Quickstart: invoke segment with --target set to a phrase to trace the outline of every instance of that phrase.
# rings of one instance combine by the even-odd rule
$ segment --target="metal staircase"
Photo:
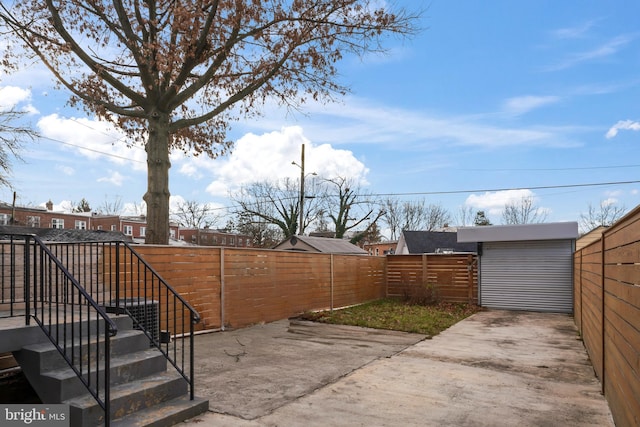
[[[62,403],[70,405],[71,426],[118,425],[169,426],[208,410],[208,401],[194,397],[194,365],[193,340],[194,324],[200,320],[197,312],[124,242],[45,243],[33,235],[8,235],[0,243],[0,262],[4,268],[1,279],[0,310],[7,317],[24,316],[25,325],[36,323],[41,332],[38,338],[33,337],[18,348],[11,348],[25,375],[44,403]]]

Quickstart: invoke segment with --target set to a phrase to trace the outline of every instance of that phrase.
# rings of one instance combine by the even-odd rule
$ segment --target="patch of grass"
[[[445,303],[441,302],[427,305],[421,305],[408,303],[400,299],[388,298],[348,308],[332,311],[309,312],[302,315],[301,319],[327,323],[357,326],[424,334],[434,336],[456,323],[480,310],[478,306],[467,304]]]

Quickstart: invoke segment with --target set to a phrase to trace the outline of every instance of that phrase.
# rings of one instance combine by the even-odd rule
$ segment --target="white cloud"
[[[503,108],[508,114],[519,115],[524,114],[530,111],[541,107],[559,102],[561,98],[557,96],[533,96],[521,96],[507,99],[504,104]]]
[[[122,186],[125,179],[125,177],[117,171],[115,171],[109,170],[110,176],[100,178],[96,181],[101,182],[105,182],[110,183],[116,186]]]
[[[480,195],[472,194],[466,199],[465,204],[466,206],[470,206],[479,210],[483,210],[492,215],[500,215],[502,212],[506,204],[511,203],[518,202],[524,198],[535,197],[535,193],[528,189],[519,189],[515,190],[507,190],[492,192],[486,192]]]
[[[590,30],[595,25],[596,21],[591,20],[579,25],[572,27],[559,28],[551,32],[553,36],[558,39],[575,39],[584,37]]]
[[[304,105],[304,111],[310,115],[297,117],[269,105],[265,116],[244,124],[246,131],[261,131],[268,132],[281,127],[283,122],[292,123],[303,126],[305,135],[316,143],[329,143],[335,146],[342,143],[355,144],[379,144],[392,146],[396,149],[437,150],[444,144],[448,146],[454,145],[479,147],[492,149],[512,146],[573,147],[580,145],[569,136],[577,130],[584,130],[565,126],[546,126],[506,127],[499,124],[492,124],[491,120],[496,114],[487,114],[468,116],[447,116],[417,109],[390,107],[369,99],[346,97],[342,103],[324,104],[311,102]]]
[[[605,58],[615,55],[636,37],[628,35],[622,35],[614,38],[605,43],[598,46],[591,50],[571,55],[564,60],[546,69],[548,71],[557,71],[573,67],[582,63]]]
[[[607,139],[611,139],[618,135],[619,130],[625,130],[640,131],[640,122],[633,121],[629,120],[622,120],[624,121],[619,121],[609,129],[605,136]]]
[[[75,169],[69,166],[60,165],[56,165],[55,168],[57,170],[64,174],[64,175],[71,176],[75,174]]]
[[[110,123],[103,121],[84,118],[64,118],[53,113],[40,119],[37,124],[43,136],[62,143],[65,149],[74,151],[83,156],[92,160],[103,159],[119,165],[126,165],[138,170],[146,170],[146,153],[139,147],[127,148],[124,136]]]
[[[20,103],[31,99],[31,93],[28,89],[24,89],[14,86],[5,86],[0,88],[0,111],[5,111],[10,110],[14,108]]]
[[[245,135],[237,141],[232,153],[228,157],[216,160],[216,167],[209,169],[214,171],[214,179],[206,189],[209,194],[217,196],[225,196],[238,189],[243,185],[254,182],[278,180],[287,177],[295,179],[301,174],[298,166],[292,164],[293,160],[300,165],[301,159],[301,145],[305,143],[305,173],[314,173],[323,178],[345,177],[354,179],[363,185],[367,185],[366,176],[369,171],[362,162],[355,158],[351,151],[336,149],[327,144],[316,146],[304,136],[302,128],[297,126],[283,128],[279,131],[257,135],[250,133]]]

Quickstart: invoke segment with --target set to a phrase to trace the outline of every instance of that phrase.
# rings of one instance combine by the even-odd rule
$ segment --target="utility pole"
[[[305,188],[304,190],[305,172],[305,145],[304,142],[301,146],[301,162],[300,167],[301,171],[300,180],[300,199],[299,216],[300,214],[299,223],[299,228],[298,235],[303,235],[304,217],[304,194]]]

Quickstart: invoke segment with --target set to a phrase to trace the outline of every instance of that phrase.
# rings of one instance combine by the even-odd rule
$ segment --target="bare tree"
[[[426,206],[425,213],[425,222],[427,231],[432,231],[447,226],[451,221],[451,214],[440,204],[430,204]]]
[[[270,248],[274,246],[278,243],[283,240],[284,236],[281,230],[259,217],[246,212],[242,212],[237,214],[236,218],[228,223],[226,227],[227,231],[235,231],[241,234],[250,236],[253,247],[264,248]]]
[[[146,242],[167,244],[169,236],[169,183],[170,151],[175,150],[215,157],[229,151],[232,145],[226,137],[231,121],[255,115],[265,100],[274,99],[292,108],[297,108],[308,99],[327,100],[347,92],[347,87],[339,82],[337,64],[347,53],[362,54],[373,51],[382,51],[381,42],[388,34],[407,35],[414,33],[417,16],[402,10],[391,10],[385,3],[374,0],[259,1],[251,0],[220,1],[200,0],[170,1],[160,0],[24,0],[0,3],[0,20],[13,32],[2,65],[12,71],[20,68],[19,60],[27,54],[35,55],[51,72],[57,81],[71,93],[71,106],[82,104],[86,110],[119,126],[134,143],[144,144],[147,155],[147,190],[143,198],[148,207]]]
[[[99,213],[105,215],[118,215],[122,212],[123,208],[122,199],[120,196],[116,196],[113,200],[108,200],[110,199],[105,198],[105,200],[98,210]]]
[[[9,178],[12,168],[12,158],[22,160],[19,153],[25,139],[29,139],[33,140],[37,135],[34,131],[27,127],[16,124],[25,113],[12,110],[7,111],[0,111],[0,186],[11,187]]]
[[[325,209],[334,226],[335,234],[335,238],[343,238],[348,231],[357,229],[366,224],[365,233],[384,215],[384,211],[378,208],[377,203],[373,202],[370,196],[361,192],[356,184],[350,179],[343,177],[338,177],[326,181],[328,185],[327,193],[328,197],[325,197]]]
[[[476,211],[473,207],[465,205],[461,205],[456,216],[457,225],[464,227],[474,225],[474,219],[476,216]]]
[[[194,200],[179,202],[172,216],[181,227],[199,229],[212,227],[220,218],[220,216],[215,214],[210,204],[201,204]]]
[[[403,220],[402,225],[402,231],[411,230],[422,230],[425,228],[426,210],[425,199],[417,201],[406,201],[402,203]]]
[[[586,213],[581,213],[579,222],[581,231],[585,233],[590,231],[600,226],[610,226],[623,216],[626,212],[626,208],[608,200],[601,200],[598,206],[594,207],[590,202]]]
[[[258,182],[245,186],[237,193],[230,196],[240,207],[235,213],[246,218],[256,218],[263,222],[277,226],[282,232],[285,239],[298,233],[300,205],[298,181],[287,178],[279,182]],[[318,212],[316,199],[309,199],[305,204],[303,227],[308,226],[316,217]]]
[[[391,231],[391,238],[396,239],[399,235],[399,231],[414,230],[423,230],[432,231],[438,228],[442,228],[451,221],[451,214],[440,204],[426,204],[426,200],[408,201],[400,202],[393,199],[388,199],[383,202],[385,211],[384,217]]]
[[[535,204],[535,199],[531,196],[521,197],[520,201],[513,201],[506,204],[502,213],[502,219],[504,224],[522,224],[541,223],[545,221],[547,217],[547,212]]]
[[[399,238],[400,233],[402,230],[402,208],[399,200],[394,198],[388,198],[382,202],[384,213],[383,217],[390,232],[390,239],[395,240]]]

